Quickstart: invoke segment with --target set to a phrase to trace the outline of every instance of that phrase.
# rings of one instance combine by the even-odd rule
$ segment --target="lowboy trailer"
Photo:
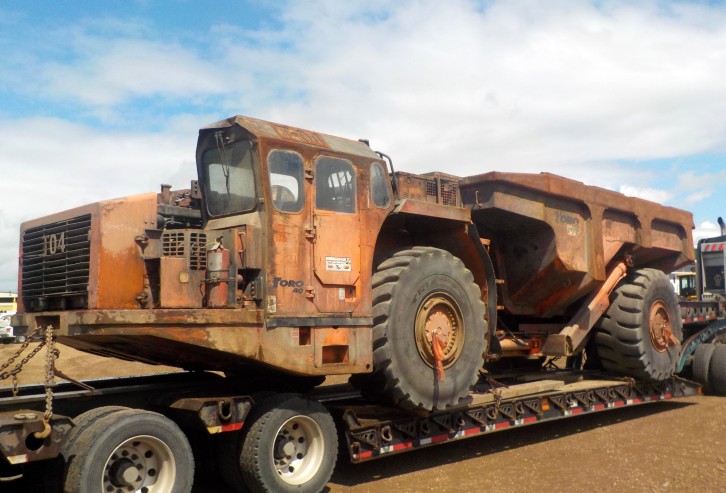
[[[416,413],[393,407],[371,404],[349,385],[322,386],[305,395],[290,393],[275,396],[282,401],[308,400],[323,406],[333,418],[336,433],[330,430],[302,431],[297,437],[312,441],[288,446],[286,439],[294,432],[295,424],[280,427],[267,448],[271,462],[267,467],[281,475],[290,465],[332,472],[338,449],[355,464],[421,448],[533,424],[699,394],[700,386],[677,376],[661,382],[645,382],[579,370],[553,368],[544,372],[483,378],[471,391],[469,404],[439,412]],[[85,388],[73,383],[58,384],[54,390],[54,412],[49,439],[38,439],[34,436],[42,430],[46,396],[42,385],[22,386],[14,397],[10,388],[0,394],[0,451],[7,462],[2,468],[4,479],[20,479],[24,473],[23,487],[40,491],[61,491],[66,460],[80,460],[76,455],[98,451],[93,443],[72,433],[75,421],[86,422],[90,416],[107,426],[117,418],[129,418],[129,408],[138,415],[160,413],[171,418],[197,448],[218,451],[216,460],[220,469],[228,471],[235,454],[225,455],[221,452],[236,442],[234,435],[246,431],[246,421],[256,404],[256,395],[237,394],[224,377],[206,373],[178,373],[84,381]],[[87,459],[103,465],[105,472],[99,491],[176,491],[185,478],[191,486],[191,467],[186,474],[177,471],[174,488],[144,481],[157,468],[162,467],[173,445],[141,437],[136,444],[113,443],[111,455]],[[131,466],[136,477],[128,480]],[[320,448],[317,440],[328,442]],[[80,416],[74,421],[65,416]]]

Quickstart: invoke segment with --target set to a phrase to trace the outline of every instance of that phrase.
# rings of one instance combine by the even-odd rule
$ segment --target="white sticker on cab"
[[[326,256],[326,271],[341,272],[351,272],[351,257],[334,257]]]

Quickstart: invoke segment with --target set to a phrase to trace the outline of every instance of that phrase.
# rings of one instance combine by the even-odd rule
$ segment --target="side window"
[[[351,163],[341,159],[329,157],[322,157],[317,160],[315,177],[316,195],[316,208],[338,212],[349,213],[355,212],[355,196],[356,192],[355,173]]]
[[[270,179],[271,191],[271,195],[274,207],[281,212],[298,212],[302,209],[304,201],[303,176],[303,160],[301,156],[295,152],[282,150],[272,150],[268,156],[268,167]]]
[[[390,203],[390,198],[388,184],[388,179],[384,170],[380,163],[372,163],[370,170],[370,188],[372,200],[375,206],[381,208],[387,208]]]

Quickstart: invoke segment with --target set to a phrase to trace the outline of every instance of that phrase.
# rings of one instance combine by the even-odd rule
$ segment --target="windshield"
[[[256,156],[248,139],[225,144],[220,134],[216,139],[215,146],[205,151],[202,156],[204,193],[208,214],[213,217],[249,211],[255,207],[256,199],[253,168],[256,162]]]

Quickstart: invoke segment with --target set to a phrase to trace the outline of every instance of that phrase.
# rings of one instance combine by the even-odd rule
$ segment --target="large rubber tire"
[[[225,479],[235,491],[299,493],[316,493],[324,489],[332,474],[337,457],[337,434],[335,425],[329,413],[319,402],[294,394],[279,394],[268,398],[256,404],[245,423],[245,428],[239,436],[238,445],[231,453],[237,460],[238,472],[226,467]],[[239,483],[240,478],[245,485]]]
[[[194,476],[194,461],[191,448],[185,436],[175,423],[161,415],[147,411],[130,409],[112,412],[92,421],[80,431],[67,451],[64,489],[65,493],[95,493],[106,491],[144,491],[150,493],[190,493]]]
[[[726,396],[726,345],[720,344],[716,344],[710,362],[709,379],[712,392],[716,395],[722,396]]]
[[[61,450],[61,454],[67,459],[74,444],[81,432],[91,425],[93,422],[110,414],[121,411],[128,410],[128,407],[118,406],[102,406],[104,407],[95,408],[85,412],[74,418],[73,419],[74,427],[69,431],[64,440]]]
[[[611,306],[595,327],[595,346],[602,365],[607,370],[650,381],[662,381],[674,374],[680,353],[682,336],[682,327],[678,299],[668,278],[664,273],[658,270],[646,268],[631,273],[611,295]],[[669,342],[665,336],[668,329],[678,342]]]
[[[711,383],[710,373],[710,369],[712,362],[712,357],[716,348],[715,344],[700,344],[696,349],[693,358],[692,368],[694,380],[702,385],[704,393],[709,394],[713,391]]]
[[[414,247],[397,253],[380,264],[372,279],[374,327],[373,340],[373,354],[374,368],[372,374],[356,376],[350,382],[362,389],[367,398],[385,402],[409,410],[439,410],[464,404],[484,362],[484,354],[487,348],[487,322],[485,318],[486,308],[481,298],[481,291],[470,272],[460,260],[446,251],[430,247]],[[441,332],[446,346],[443,351],[444,380],[439,382],[436,362],[431,347],[431,331]]]

